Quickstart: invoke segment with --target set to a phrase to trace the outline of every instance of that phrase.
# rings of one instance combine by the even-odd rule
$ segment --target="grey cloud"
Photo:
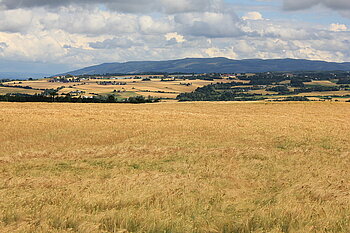
[[[40,24],[44,27],[45,30],[60,29],[68,32],[74,34],[84,34],[93,36],[96,35],[113,35],[123,33],[132,33],[138,30],[138,24],[136,15],[126,14],[113,14],[107,12],[103,13],[99,11],[77,10],[72,10],[62,9],[56,13],[52,13],[47,15],[39,20]]]
[[[178,1],[170,0],[127,0],[129,1],[121,0],[99,0],[101,1],[93,0],[23,0],[19,1],[9,0],[0,0],[0,6],[1,6],[7,9],[30,8],[35,7],[49,7],[53,8],[62,6],[79,5],[103,5],[108,8],[114,10],[122,12],[140,13],[151,12],[161,12],[168,13],[210,11],[216,11],[224,8],[224,0],[176,0]]]
[[[134,46],[138,46],[142,45],[142,43],[138,43],[130,39],[126,38],[115,38],[111,39],[107,39],[101,42],[100,41],[96,42],[92,42],[88,44],[91,48],[98,49],[106,49],[125,48],[129,48]]]
[[[127,1],[121,0],[111,0],[106,2],[106,6],[111,9],[124,12],[130,12],[134,13],[145,12],[160,12],[174,14],[172,13],[191,12],[216,11],[218,11],[224,8],[223,6],[224,4],[223,0],[176,0],[178,1],[172,0],[131,0]]]
[[[302,9],[309,8],[320,3],[320,0],[284,0],[284,9],[289,10],[298,10]]]
[[[237,16],[231,13],[219,13],[207,12],[205,13],[195,13],[179,14],[175,16],[175,21],[177,24],[177,29],[185,35],[198,36],[202,36],[210,38],[235,37],[243,34],[238,24],[240,21]]]
[[[8,44],[4,42],[0,42],[0,52],[3,52],[8,46]]]
[[[339,13],[344,17],[350,18],[350,10],[339,10]]]
[[[141,0],[121,1],[101,0],[110,10],[106,10],[96,5],[94,1],[85,1],[79,0],[51,2],[45,1],[22,0],[26,5],[15,5],[12,0],[3,0],[2,4],[6,3],[8,8],[41,6],[35,9],[20,9],[0,11],[0,31],[3,31],[1,41],[7,44],[0,44],[0,55],[7,58],[45,61],[84,66],[106,62],[134,60],[159,60],[186,57],[225,56],[233,56],[239,58],[250,58],[255,57],[264,58],[283,57],[306,58],[317,58],[337,61],[350,59],[350,55],[347,49],[349,32],[333,32],[326,26],[303,22],[302,24],[291,21],[263,20],[254,21],[250,20],[243,21],[234,14],[232,8],[222,6],[223,0],[159,0],[152,1]],[[309,7],[321,1],[295,0],[293,9]],[[184,37],[185,41],[180,43],[174,40],[167,40],[166,33],[176,33]],[[79,4],[90,4],[91,8],[82,5],[52,9],[46,7],[67,6],[72,2]],[[156,10],[161,14],[140,14]],[[324,5],[333,2],[322,1]],[[32,1],[37,4],[28,4]],[[172,13],[169,16],[163,13]],[[335,10],[337,5],[332,5]],[[125,12],[137,12],[135,14]]]
[[[33,16],[31,12],[20,9],[16,10],[4,11],[0,11],[0,22],[1,20],[0,27],[0,31],[7,32],[22,32],[27,31],[31,27],[32,21]]]
[[[175,38],[173,38],[165,42],[165,46],[177,46],[178,44],[178,43]]]
[[[26,0],[28,1],[22,0],[17,1],[9,0],[4,0],[0,1],[1,6],[2,6],[8,9],[16,9],[33,7],[46,6],[57,6],[67,4],[69,3],[69,0],[56,0],[58,1],[52,0]]]
[[[177,32],[185,36],[200,36],[212,38],[225,37],[233,37],[241,35],[242,32],[239,26],[240,20],[233,12],[199,12],[179,13],[169,17],[165,15],[160,15],[156,16],[129,14],[105,11],[81,9],[68,9],[64,8],[54,13],[50,13],[41,17],[39,21],[45,30],[60,29],[73,34],[83,34],[91,36],[106,35],[119,36],[129,34],[127,35],[136,36],[140,34],[145,35],[157,35],[162,37],[166,34],[172,32]]]
[[[295,10],[306,9],[316,5],[320,4],[332,9],[337,10],[341,10],[350,9],[350,1],[348,0],[284,0],[284,9],[289,10]]]
[[[269,21],[244,21],[242,24],[242,28],[244,32],[244,35],[251,37],[269,38],[278,39],[289,40],[287,41],[293,40],[297,40],[301,41],[306,40],[329,39],[333,39],[333,35],[326,29],[322,28],[315,28],[314,25],[305,24],[301,26],[293,22],[283,21],[275,22]]]

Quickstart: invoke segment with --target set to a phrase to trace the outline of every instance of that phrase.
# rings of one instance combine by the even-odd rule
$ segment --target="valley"
[[[33,95],[47,97],[53,97],[43,101],[64,102],[77,98],[97,102],[119,102],[140,96],[144,98],[151,98],[158,101],[336,101],[345,102],[350,100],[350,73],[346,71],[317,72],[277,72],[255,73],[235,73],[225,74],[221,73],[199,74],[192,74],[112,75],[82,75],[78,76],[66,75],[36,80],[16,81],[3,81],[0,85],[1,100],[6,100],[6,95],[15,101],[17,97],[24,99]]]

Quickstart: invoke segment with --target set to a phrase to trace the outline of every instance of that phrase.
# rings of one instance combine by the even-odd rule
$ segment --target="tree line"
[[[150,96],[149,97],[139,96],[131,97],[123,99],[117,99],[114,95],[104,96],[96,96],[89,98],[84,98],[80,97],[76,98],[71,97],[69,94],[64,96],[47,96],[38,94],[34,95],[22,94],[9,94],[5,95],[0,95],[0,101],[3,102],[46,102],[50,103],[54,102],[69,103],[132,103],[136,104],[141,103],[153,103],[161,101],[159,98],[155,98]]]

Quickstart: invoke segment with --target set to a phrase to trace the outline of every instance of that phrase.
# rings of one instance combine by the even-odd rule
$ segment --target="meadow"
[[[322,102],[283,103],[245,102],[222,102],[172,103],[142,104],[144,105],[117,104],[0,103],[0,232],[321,232],[350,232],[350,103]]]

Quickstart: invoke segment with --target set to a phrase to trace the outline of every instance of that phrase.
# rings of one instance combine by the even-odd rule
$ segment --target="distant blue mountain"
[[[50,77],[52,75],[48,74],[36,73],[32,73],[14,72],[0,72],[0,79],[17,79],[22,80],[30,78],[37,79],[38,79],[46,77]]]
[[[67,73],[74,75],[82,75],[87,74],[91,75],[96,74],[120,73],[127,74],[131,74],[153,72],[164,72],[173,73],[177,72],[188,73],[235,73],[258,72],[281,71],[331,71],[335,70],[344,71],[350,71],[350,63],[341,63],[318,61],[295,59],[270,59],[268,60],[256,59],[236,60],[220,57],[216,58],[189,58],[176,60],[162,61],[134,61],[122,63],[108,63],[92,66],[77,70]]]

